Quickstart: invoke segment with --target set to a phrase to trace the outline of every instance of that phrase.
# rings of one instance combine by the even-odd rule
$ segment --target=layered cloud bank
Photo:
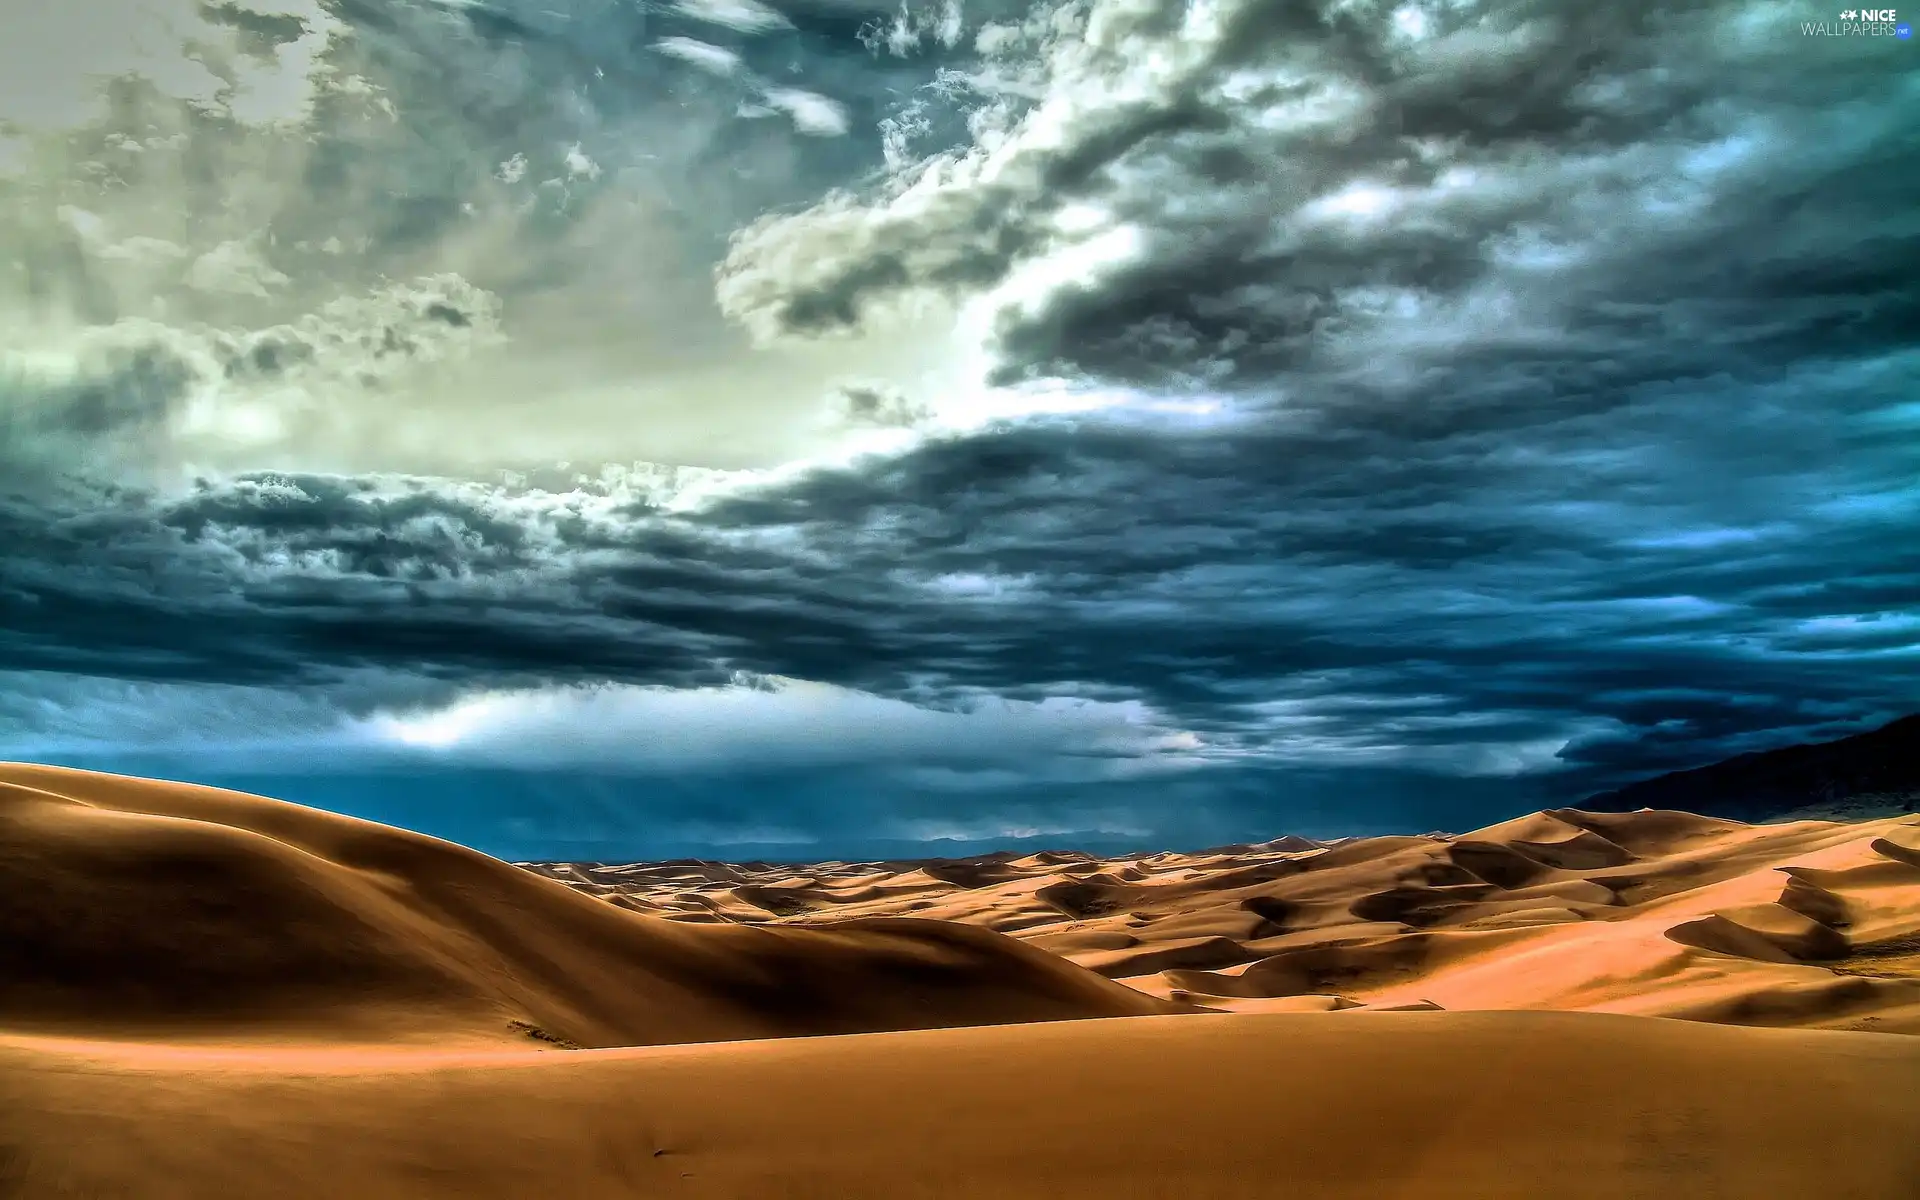
[[[180,8],[196,57],[71,59],[95,90],[0,95],[12,275],[0,402],[0,661],[10,673],[0,752],[298,775],[316,756],[397,797],[434,772],[491,772],[462,828],[626,846],[828,836],[856,828],[899,837],[1094,830],[1168,838],[1470,820],[1533,787],[1574,795],[1617,779],[1888,719],[1920,698],[1920,407],[1920,147],[1908,121],[1920,74],[1904,43],[1800,38],[1794,7],[1082,3],[1015,11],[701,3],[645,12],[579,0],[568,10],[471,5]],[[594,800],[535,802],[497,782],[574,771],[599,781]]]

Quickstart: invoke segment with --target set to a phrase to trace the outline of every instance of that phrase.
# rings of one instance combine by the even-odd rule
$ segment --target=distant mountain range
[[[1586,798],[1578,807],[1591,811],[1629,811],[1641,808],[1673,809],[1749,822],[1815,818],[1856,820],[1915,811],[1920,805],[1920,715],[1912,715],[1872,731],[1836,740],[1741,755],[1713,765],[1663,775]]]

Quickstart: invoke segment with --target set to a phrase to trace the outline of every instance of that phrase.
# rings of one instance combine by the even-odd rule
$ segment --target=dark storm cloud
[[[662,511],[628,480],[563,495],[397,480],[278,477],[207,486],[187,498],[99,497],[61,513],[15,501],[0,514],[11,553],[0,570],[7,661],[41,669],[243,683],[297,683],[370,667],[490,683],[602,679],[680,686],[724,682],[736,669],[790,676],[940,703],[978,694],[1136,698],[1220,748],[1312,762],[1390,762],[1473,775],[1573,765],[1604,779],[1893,715],[1920,694],[1920,565],[1906,545],[1917,502],[1912,438],[1863,442],[1911,392],[1911,362],[1872,372],[1812,370],[1767,388],[1644,389],[1591,418],[1513,434],[1474,426],[1446,434],[1309,419],[1209,430],[1107,422],[1037,422],[953,438],[681,512]]]
[[[904,171],[891,187],[838,195],[803,213],[769,217],[738,236],[722,275],[722,304],[764,334],[809,334],[857,324],[896,295],[923,289],[965,294],[1006,282],[1106,230],[1131,240],[1060,283],[1017,287],[998,312],[996,344],[1002,380],[1042,374],[1286,393],[1300,403],[1385,394],[1417,404],[1510,388],[1577,400],[1641,381],[1774,369],[1808,355],[1852,355],[1911,344],[1920,331],[1920,221],[1914,204],[1920,136],[1903,116],[1916,79],[1904,46],[1889,41],[1837,50],[1799,36],[1791,13],[1726,4],[1687,7],[1529,2],[1437,7],[1298,3],[1091,5],[1073,32],[1012,44],[1042,84],[1026,95],[987,92],[980,102],[993,138]]]

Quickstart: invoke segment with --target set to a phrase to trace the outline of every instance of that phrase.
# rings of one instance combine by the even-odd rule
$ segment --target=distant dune
[[[1537,814],[1462,836],[1375,838],[1324,845],[1293,838],[1210,853],[1097,859],[1062,852],[873,865],[506,864],[431,838],[236,793],[39,767],[0,764],[0,1197],[516,1198],[552,1195],[797,1198],[1270,1197],[1344,1198],[1911,1197],[1920,1178],[1920,1039],[1887,1034],[1920,1031],[1920,821],[1747,826],[1672,812]]]
[[[1191,855],[1165,853],[1115,859],[1057,853],[946,862],[753,867],[719,864],[532,864],[528,868],[630,910],[696,922],[739,922],[787,928],[902,913],[968,923],[1014,935],[1149,994],[1238,1011],[1436,1006],[1448,1009],[1540,1009],[1629,1013],[1746,1024],[1920,1032],[1920,817],[1752,826],[1676,812],[1595,813],[1556,809],[1459,836],[1379,837],[1320,846],[1297,839]]]

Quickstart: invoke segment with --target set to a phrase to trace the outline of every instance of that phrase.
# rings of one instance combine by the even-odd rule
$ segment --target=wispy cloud
[[[689,18],[745,33],[760,33],[791,27],[791,21],[778,10],[755,0],[676,0],[675,11]]]

